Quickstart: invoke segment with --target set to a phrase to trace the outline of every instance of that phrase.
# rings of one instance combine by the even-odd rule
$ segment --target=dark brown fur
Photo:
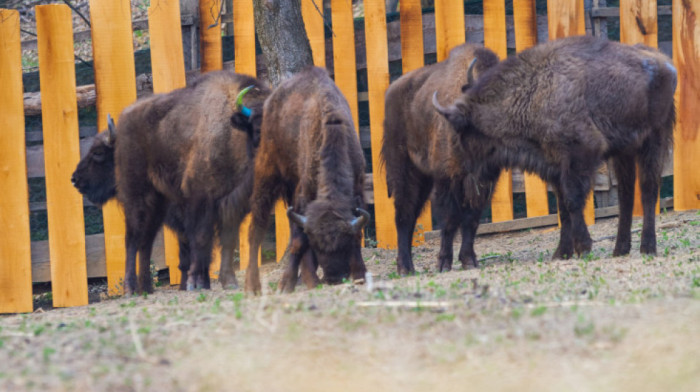
[[[209,268],[214,237],[218,227],[222,246],[222,265],[219,278],[224,286],[236,284],[232,263],[233,251],[237,245],[239,224],[249,209],[249,196],[252,189],[252,164],[255,135],[261,121],[262,104],[270,91],[254,78],[222,71],[209,73],[199,78],[190,86],[165,94],[156,95],[137,101],[122,112],[116,131],[116,138],[109,139],[109,130],[99,134],[87,156],[81,160],[73,176],[74,185],[96,203],[101,204],[115,195],[124,207],[126,218],[126,246],[127,250],[125,292],[152,291],[149,264],[153,240],[163,221],[178,234],[180,249],[180,269],[183,274],[181,289],[209,288]],[[235,108],[235,98],[240,91],[250,85],[257,86],[244,97],[244,104],[254,110],[249,120]],[[137,287],[135,266],[137,251],[139,255],[139,281]]]
[[[555,41],[534,47],[504,61],[486,72],[449,108],[440,110],[454,126],[464,144],[469,145],[477,138],[482,146],[481,153],[470,157],[469,164],[477,177],[489,165],[507,168],[518,167],[541,176],[556,189],[562,227],[559,245],[553,258],[564,258],[591,251],[591,239],[583,219],[583,209],[596,170],[604,160],[611,158],[619,182],[620,218],[614,255],[624,255],[630,252],[630,232],[635,176],[635,161],[639,164],[641,195],[644,212],[641,247],[641,253],[656,254],[655,223],[655,206],[658,195],[663,162],[672,141],[672,130],[675,117],[673,98],[676,82],[676,73],[671,60],[656,50],[642,46],[629,46],[592,37],[575,37]]]
[[[481,73],[498,62],[497,56],[487,57],[491,53],[476,45],[464,44],[452,50],[448,58],[442,62],[430,65],[406,74],[391,84],[386,94],[386,114],[381,156],[386,168],[389,196],[394,198],[398,245],[397,270],[403,275],[415,272],[411,255],[412,236],[417,219],[434,186],[435,199],[444,213],[445,223],[441,233],[441,248],[438,258],[438,269],[442,271],[451,270],[453,257],[452,243],[457,230],[462,229],[462,242],[458,258],[464,267],[478,265],[476,255],[473,249],[474,238],[483,209],[488,201],[499,170],[494,170],[488,175],[478,178],[471,176],[464,164],[468,157],[476,153],[473,149],[482,149],[479,144],[462,144],[447,120],[436,112],[429,101],[435,90],[441,95],[455,100],[461,93],[460,89],[467,81],[467,68],[479,50],[483,60],[478,63],[477,72]]]
[[[324,69],[309,67],[284,82],[272,93],[265,103],[260,144],[255,160],[255,184],[251,200],[253,220],[250,231],[250,264],[246,277],[246,291],[260,293],[260,283],[257,265],[258,249],[269,221],[270,211],[277,199],[282,198],[299,214],[306,216],[307,222],[302,227],[293,220],[291,226],[292,233],[289,262],[280,286],[281,291],[293,291],[302,257],[313,278],[306,282],[309,287],[317,284],[319,279],[315,275],[316,265],[320,265],[324,272],[324,279],[330,283],[337,283],[346,277],[363,278],[366,271],[360,252],[361,230],[352,227],[355,208],[365,208],[362,196],[365,163],[348,104]]]

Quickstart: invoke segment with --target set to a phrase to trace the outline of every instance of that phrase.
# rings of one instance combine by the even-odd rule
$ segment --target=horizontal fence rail
[[[70,185],[70,175],[79,157],[85,154],[99,129],[104,129],[108,112],[118,121],[119,112],[136,98],[181,87],[201,73],[221,68],[266,77],[265,59],[256,54],[252,0],[233,1],[233,9],[221,16],[218,25],[209,12],[202,19],[180,14],[178,0],[160,0],[157,9],[150,7],[148,20],[131,21],[129,0],[91,1],[92,30],[72,33],[69,8],[64,5],[36,6],[38,39],[19,42],[18,14],[14,11],[0,10],[0,126],[0,185],[9,190],[0,202],[1,233],[0,244],[0,313],[32,311],[32,282],[52,282],[54,306],[71,306],[87,304],[87,277],[107,277],[111,295],[120,294],[124,270],[124,217],[116,202],[103,207],[104,233],[85,236],[82,206],[91,206]],[[584,12],[583,0],[548,0],[548,15],[536,15],[534,0],[513,0],[513,15],[506,15],[505,0],[484,0],[484,15],[465,15],[462,2],[436,0],[434,13],[422,13],[419,0],[402,1],[399,17],[387,22],[384,0],[365,0],[364,21],[354,20],[349,1],[332,0],[329,15],[308,0],[302,0],[303,12],[315,65],[326,66],[349,102],[363,149],[371,149],[371,173],[366,174],[365,200],[374,205],[377,246],[388,248],[396,247],[393,201],[387,197],[386,182],[379,161],[384,115],[384,95],[397,61],[402,74],[422,66],[427,58],[443,60],[451,48],[463,42],[483,43],[502,57],[557,37],[586,34],[586,22],[594,34],[601,33],[600,22],[608,18],[620,18],[620,41],[631,43],[643,42],[670,51],[671,43],[658,41],[658,16],[673,16],[673,56],[679,79],[677,95],[678,111],[673,155],[666,161],[663,176],[674,175],[674,196],[660,201],[660,208],[700,209],[700,178],[697,174],[700,122],[694,114],[700,104],[697,80],[700,73],[700,28],[693,18],[700,10],[694,2],[675,1],[673,6],[655,6],[656,1],[621,0],[622,10],[614,7],[594,7]],[[549,214],[547,186],[540,178],[516,170],[503,172],[492,206],[492,223],[480,225],[479,234],[557,225],[557,214]],[[616,177],[604,167],[599,170],[586,209],[587,222],[616,214]],[[169,268],[171,284],[179,283],[177,237],[167,230],[158,236],[152,255],[156,270]],[[92,38],[95,84],[75,86],[73,42]],[[153,74],[135,75],[132,31],[150,30]],[[41,91],[22,94],[21,50],[39,50]],[[186,71],[181,26],[190,26],[200,32],[200,68]],[[29,214],[47,210],[50,240],[29,242]],[[290,232],[283,202],[275,207],[278,262],[284,252]],[[26,179],[46,177],[47,201],[28,203]],[[224,63],[222,53],[221,23],[233,23],[234,61]],[[429,206],[420,218],[415,243],[436,237]],[[97,105],[97,124],[78,127],[77,109]],[[241,270],[248,266],[248,219],[240,231]],[[526,193],[526,218],[514,219],[513,194]],[[25,129],[25,116],[42,116],[43,131]],[[201,9],[219,9],[221,0],[201,0]],[[212,273],[215,278],[219,260],[215,258]],[[369,122],[360,114],[368,108]],[[593,193],[600,208],[593,209]],[[358,80],[368,88],[358,91]]]

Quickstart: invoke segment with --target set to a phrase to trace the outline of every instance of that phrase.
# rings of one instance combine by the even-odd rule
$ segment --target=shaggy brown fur
[[[269,222],[270,211],[276,200],[282,197],[297,215],[290,214],[292,235],[290,251],[290,261],[280,284],[281,291],[293,291],[302,257],[313,278],[306,281],[308,286],[315,286],[319,281],[314,272],[319,264],[324,271],[324,281],[336,284],[349,275],[356,279],[363,278],[366,271],[360,252],[362,227],[367,217],[358,218],[356,209],[364,208],[363,193],[364,159],[348,104],[324,69],[309,67],[282,83],[265,102],[260,145],[255,160],[255,184],[251,199],[253,220],[250,231],[250,264],[246,277],[246,291],[260,293],[260,283],[257,265],[258,250]]]
[[[576,37],[563,39],[534,47],[504,61],[487,71],[449,108],[444,108],[434,99],[435,106],[454,125],[464,145],[471,145],[477,138],[482,146],[481,153],[469,157],[469,164],[478,177],[490,165],[501,167],[517,167],[538,174],[556,189],[562,227],[559,245],[553,258],[565,258],[590,251],[591,239],[583,218],[583,209],[596,169],[605,159],[612,158],[619,183],[620,219],[614,255],[624,255],[630,252],[630,230],[635,178],[635,161],[639,164],[640,181],[644,218],[640,251],[646,254],[656,254],[655,223],[655,206],[658,194],[663,163],[672,141],[672,131],[675,115],[673,96],[676,84],[676,71],[670,59],[654,49],[642,46],[629,46],[593,37]]]
[[[487,57],[492,52],[485,52],[481,46],[464,44],[451,51],[447,59],[406,74],[391,84],[386,93],[386,115],[381,156],[386,168],[389,196],[394,198],[398,246],[397,270],[403,275],[415,272],[411,255],[412,237],[417,219],[434,186],[435,200],[439,205],[437,209],[444,211],[445,224],[441,232],[441,248],[438,258],[438,269],[442,271],[451,270],[453,257],[452,243],[457,230],[461,227],[462,237],[459,259],[464,267],[478,265],[476,255],[473,249],[474,238],[483,209],[488,201],[499,172],[496,170],[478,179],[471,175],[463,163],[482,146],[476,143],[462,145],[448,121],[434,110],[430,102],[431,95],[437,90],[440,95],[454,99],[462,93],[460,89],[467,81],[467,68],[477,52],[481,51],[477,71],[481,73],[498,62],[497,56]]]
[[[233,250],[237,245],[239,224],[249,209],[248,199],[252,188],[252,164],[255,135],[261,122],[262,105],[269,92],[268,88],[255,79],[248,76],[222,71],[205,74],[186,88],[140,100],[123,110],[116,131],[103,131],[97,138],[89,153],[80,163],[73,176],[75,186],[95,202],[102,203],[116,194],[118,200],[123,204],[126,217],[126,245],[127,251],[125,293],[130,294],[136,291],[152,292],[149,265],[153,239],[164,221],[178,233],[180,246],[180,268],[183,274],[181,289],[209,288],[209,268],[215,232],[218,227],[223,250],[220,277],[223,286],[237,285],[233,268]],[[257,86],[244,97],[244,104],[252,109],[253,115],[246,119],[235,106],[235,98],[242,89],[251,85]],[[137,251],[139,255],[139,281],[137,287],[135,266]]]

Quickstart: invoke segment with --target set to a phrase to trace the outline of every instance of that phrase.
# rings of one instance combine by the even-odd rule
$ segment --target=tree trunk
[[[309,65],[313,65],[312,53],[305,29],[301,13],[301,5],[300,0],[253,0],[254,8],[256,33],[267,62],[269,80],[272,86],[277,86],[280,82]]]

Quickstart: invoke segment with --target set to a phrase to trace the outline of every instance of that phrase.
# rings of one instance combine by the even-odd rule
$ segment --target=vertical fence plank
[[[513,0],[514,27],[516,50],[520,52],[537,44],[537,36],[536,5],[535,0]],[[527,216],[532,217],[549,215],[547,191],[547,185],[539,176],[529,173],[524,173],[524,182],[525,188]]]
[[[70,177],[80,158],[73,39],[71,9],[62,4],[35,6],[36,18],[41,92],[42,96],[42,116],[44,144],[46,188],[53,303],[54,307],[80,306],[88,303],[85,239],[82,196],[72,187]]]
[[[381,248],[396,248],[397,238],[394,223],[394,207],[388,197],[385,171],[380,163],[380,148],[383,136],[384,108],[384,94],[389,85],[388,51],[385,4],[384,0],[365,0],[365,37],[372,37],[366,40],[366,49],[368,88],[370,120],[372,167],[374,191],[374,206],[377,246]]]
[[[583,16],[584,10],[583,0],[547,0],[547,7],[548,25],[549,39],[552,40],[570,36],[581,35],[585,35],[585,25]],[[594,198],[592,188],[584,208],[584,218],[587,225],[592,225],[595,221]]]
[[[352,6],[351,2],[346,0],[331,0],[331,12],[333,31],[333,39],[334,79],[336,84],[344,95],[348,102],[353,116],[354,123],[357,128],[359,136],[359,122],[357,84],[354,24]]]
[[[465,30],[464,5],[462,1],[448,0],[435,0],[435,29],[437,56],[437,60],[441,61],[447,58],[450,50],[455,47],[465,42],[466,35]]]
[[[700,5],[697,1],[679,0],[673,0],[673,52],[674,62],[678,71],[678,85],[676,93],[677,113],[677,119],[674,134],[674,209],[679,210],[700,209],[700,176],[697,171],[700,166],[700,118],[697,114],[700,103],[700,25],[697,17],[700,13]]]
[[[483,5],[484,41],[484,45],[495,52],[502,60],[507,58],[506,26],[505,21],[505,0],[484,0]],[[492,221],[497,222],[513,220],[513,198],[512,175],[511,170],[503,170],[494,188],[491,201]]]
[[[657,10],[657,0],[620,0],[619,13],[620,11],[620,42],[628,44],[632,44],[643,43],[648,46],[654,47],[658,47]],[[633,213],[634,216],[643,216],[643,211],[641,201],[641,192],[639,184],[639,177],[638,174],[635,183],[635,191]],[[659,203],[657,203],[657,212],[658,208]]]
[[[151,5],[148,9],[148,19],[151,44],[151,59],[154,93],[166,93],[179,88],[185,87],[186,83],[180,20],[180,5],[178,0],[160,0],[155,4]],[[171,285],[179,284],[182,278],[179,268],[179,249],[177,235],[171,230],[164,227],[164,250],[166,263],[169,267]]]
[[[221,70],[223,66],[221,19],[219,15],[221,8],[221,0],[199,0],[200,25],[200,51],[201,73],[205,73],[210,71]],[[210,277],[214,279],[218,278],[221,261],[221,249],[219,244],[215,243],[210,268]]]
[[[302,0],[301,5],[302,17],[304,22],[305,28],[312,52],[313,62],[315,66],[321,67],[325,67],[325,47],[324,24],[322,1],[308,0]]]
[[[0,9],[0,87],[0,153],[0,189],[6,190],[0,198],[0,313],[32,312],[32,291],[29,215],[24,117],[19,12],[15,10]]]
[[[221,18],[218,16],[221,9],[221,0],[199,0],[200,26],[200,46],[201,72],[203,73],[214,70],[219,70],[223,68],[222,38],[221,35]]]
[[[96,89],[97,95],[98,129],[103,130],[107,128],[106,118],[108,114],[118,121],[118,116],[124,108],[136,100],[135,68],[134,61],[130,1],[126,0],[106,1],[90,0],[90,8],[91,28]],[[104,225],[105,255],[109,295],[120,295],[123,291],[123,280],[125,269],[125,218],[121,207],[115,199],[104,205],[102,209]]]
[[[404,74],[424,66],[424,49],[421,0],[404,0],[401,2],[400,13],[401,47],[402,65],[402,72]],[[413,238],[413,245],[420,245],[424,243],[423,233],[432,230],[432,214],[430,201],[428,201],[417,221],[415,232]]]
[[[255,34],[253,4],[252,0],[233,0],[233,7],[234,41],[234,66],[236,72],[256,76],[256,68]],[[251,215],[249,214],[244,220],[241,225],[239,246],[240,268],[242,270],[246,269],[249,263],[249,243],[248,239],[249,229],[251,222]],[[280,201],[275,205],[276,221],[276,228],[281,223],[277,220],[280,215],[286,219],[286,212],[278,212]],[[262,260],[259,255],[258,259],[260,264]],[[278,261],[282,255],[277,255]]]

